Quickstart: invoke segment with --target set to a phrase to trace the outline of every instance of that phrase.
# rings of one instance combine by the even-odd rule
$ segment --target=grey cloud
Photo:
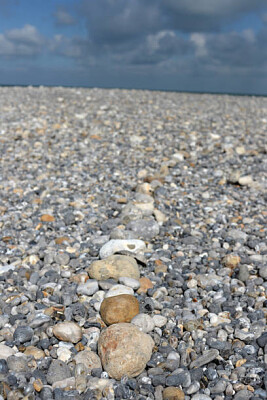
[[[75,18],[63,8],[59,8],[55,13],[54,15],[56,19],[56,24],[60,26],[65,26],[74,25],[76,22]]]
[[[13,29],[8,31],[3,34],[0,34],[0,55],[8,57],[17,56],[21,57],[34,56],[40,54],[41,51],[45,42],[44,38],[39,34],[38,30],[34,26],[27,24],[23,28],[17,29]]]

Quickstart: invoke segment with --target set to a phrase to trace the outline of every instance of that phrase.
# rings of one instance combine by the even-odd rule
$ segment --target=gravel
[[[1,87],[0,106],[1,110],[0,141],[1,150],[0,207],[0,399],[139,399],[161,399],[173,390],[182,400],[264,399],[267,395],[265,372],[267,360],[266,301],[267,258],[265,193],[266,159],[266,98],[260,97],[154,92],[147,91],[65,88]],[[102,299],[123,293],[134,295],[139,302],[140,310],[133,323],[151,337],[154,344],[151,357],[144,368],[138,364],[129,378],[118,369],[117,374],[109,376],[103,365],[103,355],[98,353],[98,342],[107,328],[99,313]],[[136,269],[134,276],[117,275],[117,265],[109,266],[106,258],[114,255],[128,257]],[[90,265],[99,260],[101,268],[105,265],[106,279],[90,277]],[[102,353],[110,349],[102,342]]]

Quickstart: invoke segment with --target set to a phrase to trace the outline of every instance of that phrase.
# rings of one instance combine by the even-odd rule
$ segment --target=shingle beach
[[[257,97],[109,89],[26,87],[0,87],[0,399],[85,400],[149,399],[162,400],[259,400],[267,397],[267,380],[264,376],[267,362],[266,299],[267,280],[266,205],[266,157],[267,97]]]

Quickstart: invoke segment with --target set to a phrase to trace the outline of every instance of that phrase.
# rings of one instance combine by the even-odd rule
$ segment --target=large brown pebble
[[[110,377],[120,380],[124,374],[130,377],[136,377],[143,371],[152,354],[152,350],[154,346],[154,342],[150,335],[142,332],[134,325],[127,323],[118,323],[110,326],[102,331],[98,343],[98,353],[101,359],[103,367]]]
[[[133,278],[138,280],[140,276],[138,265],[136,261],[133,257],[122,255],[113,255],[101,260],[95,261],[86,269],[90,277],[99,280],[106,280],[110,278],[117,280],[121,277],[128,277]]]
[[[101,304],[100,313],[103,320],[107,325],[123,322],[130,322],[133,317],[139,313],[139,305],[138,301],[134,296],[126,294],[122,294],[116,296],[105,298]]]
[[[185,399],[185,395],[183,391],[180,389],[176,387],[168,387],[163,390],[163,399],[166,400],[183,400]]]

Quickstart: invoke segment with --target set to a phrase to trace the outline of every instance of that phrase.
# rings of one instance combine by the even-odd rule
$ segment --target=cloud
[[[8,57],[17,56],[21,57],[34,56],[40,54],[42,50],[45,41],[36,28],[37,27],[27,24],[22,28],[18,28],[10,30],[0,35],[0,55]]]
[[[76,23],[76,21],[72,15],[62,8],[59,8],[55,13],[54,15],[56,19],[56,25],[61,26],[66,26],[75,25]]]

